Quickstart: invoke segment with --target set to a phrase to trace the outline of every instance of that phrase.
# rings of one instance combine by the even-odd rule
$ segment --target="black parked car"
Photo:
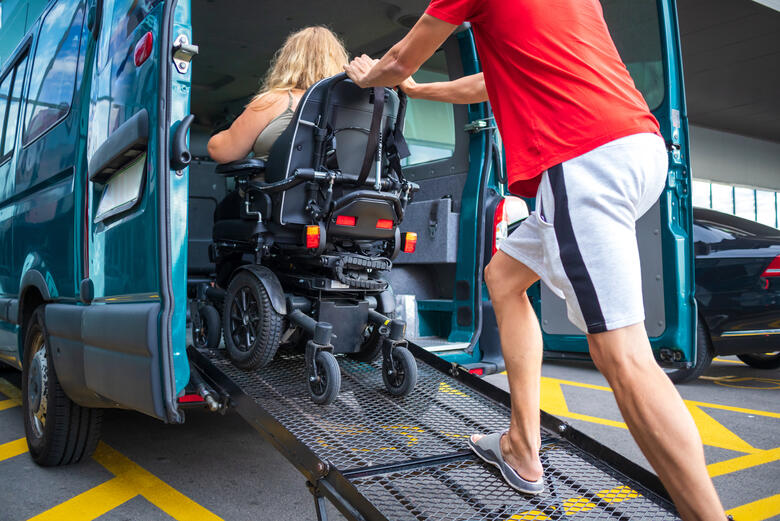
[[[706,370],[715,355],[735,355],[751,367],[772,369],[780,367],[780,230],[728,214],[704,208],[694,208],[695,294],[698,305],[697,359],[694,367],[668,372],[671,379],[677,383],[694,379]]]

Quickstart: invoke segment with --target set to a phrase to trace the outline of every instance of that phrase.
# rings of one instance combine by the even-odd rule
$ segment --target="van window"
[[[60,1],[48,12],[41,26],[34,59],[25,119],[25,129],[23,142],[25,146],[50,129],[68,113],[73,98],[79,50],[80,37],[84,11],[81,3]]]
[[[410,149],[411,155],[403,160],[402,166],[406,167],[452,157],[455,149],[455,131],[453,107],[451,104],[417,99],[408,99],[404,128],[404,134]],[[441,50],[432,57],[413,75],[413,79],[419,83],[446,81],[450,79],[448,74],[445,53]]]
[[[601,0],[605,19],[608,25],[610,33],[622,59],[633,79],[637,88],[642,94],[651,110],[658,108],[664,100],[665,80],[663,61],[658,4],[656,0]]]
[[[25,55],[19,63],[15,67],[14,80],[12,86],[9,104],[5,134],[2,151],[4,158],[13,151],[17,129],[17,124],[19,117],[22,104],[22,91],[24,80],[27,61],[27,55]]]
[[[4,133],[7,119],[6,114],[9,103],[11,85],[13,78],[13,71],[10,71],[0,82],[0,144],[3,143]],[[4,153],[0,157],[0,161],[6,158]],[[6,147],[3,145],[2,150]]]

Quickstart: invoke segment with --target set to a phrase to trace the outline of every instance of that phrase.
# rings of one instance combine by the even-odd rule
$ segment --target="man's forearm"
[[[467,76],[451,81],[415,84],[412,86],[404,89],[409,97],[456,104],[466,104],[483,102],[488,100],[487,92],[485,87],[484,78],[482,73]]]

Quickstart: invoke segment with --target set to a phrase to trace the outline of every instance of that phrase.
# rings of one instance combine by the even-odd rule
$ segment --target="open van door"
[[[646,329],[657,358],[684,367],[695,360],[696,306],[693,293],[692,215],[687,127],[676,10],[672,0],[601,0],[605,18],[620,55],[659,123],[669,151],[669,168],[667,185],[659,200],[637,223],[637,235],[641,261]],[[546,357],[569,356],[573,353],[588,353],[584,335],[568,321],[564,302],[541,283],[540,298],[534,300],[541,321]]]
[[[182,421],[174,400],[190,379],[185,347],[186,295],[187,150],[186,133],[189,124],[190,74],[189,60],[193,54],[189,0],[93,0],[93,32],[96,48],[85,68],[85,78],[90,78],[87,147],[88,174],[83,180],[85,190],[80,297],[85,306],[47,306],[47,325],[58,332],[67,323],[74,329],[71,338],[82,340],[83,369],[70,371],[60,370],[60,374],[83,375],[83,382],[62,382],[73,399],[85,405],[107,403],[136,410],[166,421]],[[79,364],[79,356],[72,356],[73,364]]]

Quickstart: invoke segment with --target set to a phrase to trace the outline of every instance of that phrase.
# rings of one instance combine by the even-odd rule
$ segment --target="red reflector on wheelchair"
[[[417,234],[414,232],[406,232],[402,234],[402,243],[401,248],[403,252],[408,253],[412,253],[416,250]]]
[[[320,229],[319,225],[306,225],[306,248],[315,248],[319,247],[320,243]]]
[[[336,217],[336,225],[345,226],[349,226],[353,227],[356,226],[356,217],[340,215]]]
[[[378,219],[377,221],[376,228],[379,229],[392,229],[394,224],[392,220],[388,219]]]

